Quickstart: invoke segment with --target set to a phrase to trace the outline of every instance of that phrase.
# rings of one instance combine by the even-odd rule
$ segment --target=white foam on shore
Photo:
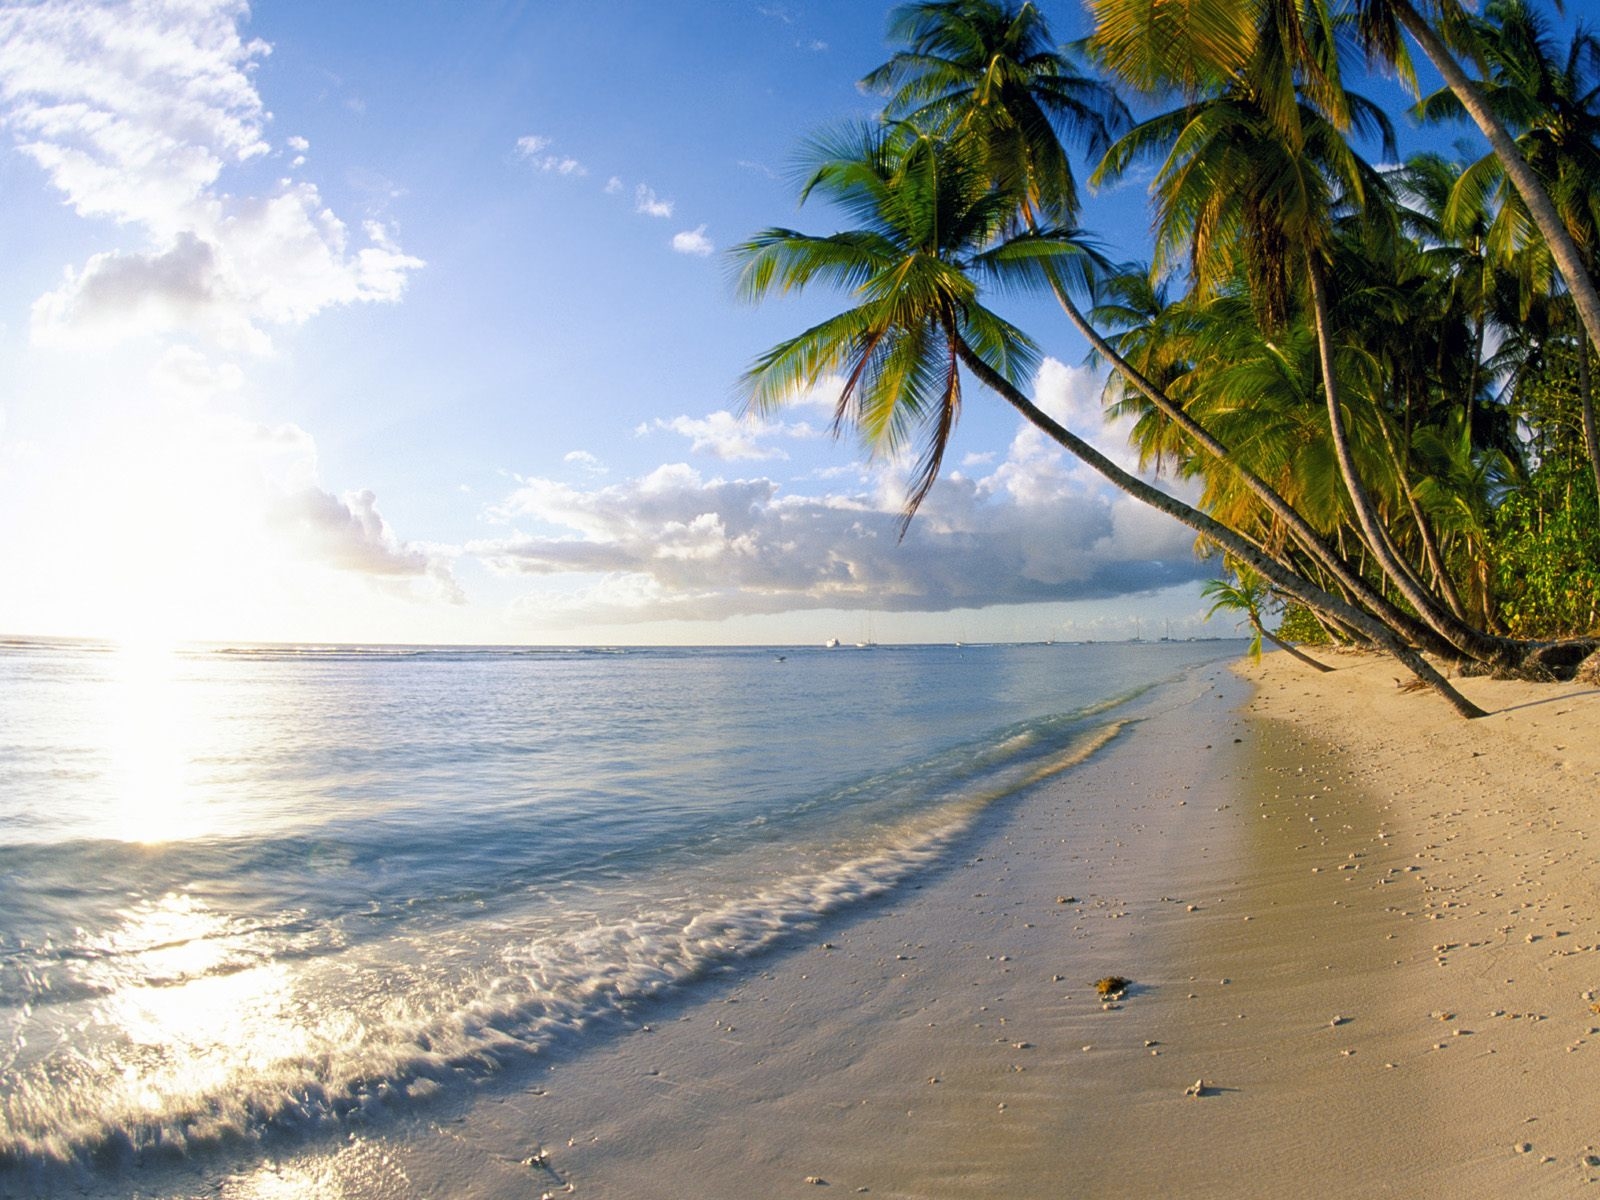
[[[365,1122],[456,1082],[480,1078],[584,1030],[626,1016],[641,1002],[684,985],[730,963],[762,952],[826,916],[879,895],[934,865],[991,804],[1086,760],[1124,729],[1126,721],[1089,728],[1059,755],[1026,761],[1015,756],[1031,739],[1022,733],[982,757],[987,768],[955,791],[872,833],[872,843],[765,888],[695,911],[662,907],[579,931],[533,938],[502,929],[499,949],[474,956],[479,965],[452,974],[446,960],[462,947],[411,943],[412,978],[362,974],[359,965],[323,960],[309,977],[278,961],[170,986],[139,987],[107,1001],[101,1020],[120,1022],[116,1037],[20,1067],[16,1051],[0,1079],[0,1166],[38,1169],[63,1164],[127,1163],[154,1152],[179,1154],[232,1139],[256,1139],[268,1131]],[[377,986],[391,993],[354,1004],[349,998]]]

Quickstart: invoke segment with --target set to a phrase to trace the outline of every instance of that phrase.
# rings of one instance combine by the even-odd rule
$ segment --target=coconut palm
[[[1247,567],[1233,566],[1234,582],[1219,578],[1202,585],[1201,594],[1214,602],[1206,614],[1209,618],[1224,610],[1242,614],[1251,628],[1253,636],[1246,651],[1252,660],[1259,661],[1264,638],[1297,660],[1321,672],[1331,672],[1332,668],[1304,653],[1266,628],[1264,610],[1275,603],[1270,590],[1262,579]]]
[[[1475,28],[1458,0],[1424,0],[1421,10],[1409,0],[1356,0],[1357,27],[1369,56],[1389,63],[1414,90],[1416,83],[1401,31],[1412,38],[1439,72],[1464,113],[1479,127],[1527,210],[1528,217],[1543,238],[1571,294],[1583,329],[1591,345],[1600,350],[1600,293],[1579,249],[1539,175],[1523,156],[1512,131],[1490,101],[1483,83],[1467,75],[1451,42],[1475,59],[1485,56],[1481,28]],[[1126,3],[1132,0],[1109,0],[1114,3]]]
[[[934,132],[971,134],[986,157],[991,176],[1001,189],[1021,196],[1024,220],[1061,225],[1075,221],[1080,198],[1066,147],[1071,144],[1097,157],[1130,119],[1123,103],[1107,85],[1082,74],[1054,44],[1046,20],[1035,3],[1010,0],[918,0],[893,10],[889,26],[890,39],[905,46],[862,80],[862,86],[887,95],[886,115]]]
[[[1084,259],[1073,233],[1042,228],[1007,237],[1023,197],[993,187],[986,154],[969,135],[937,136],[902,125],[863,127],[816,141],[802,199],[824,195],[859,223],[855,229],[822,236],[771,228],[735,249],[740,294],[752,301],[819,283],[843,288],[853,298],[851,307],[768,350],[744,377],[752,406],[764,411],[831,373],[844,377],[837,419],[855,426],[871,445],[893,450],[920,431],[923,451],[907,507],[908,519],[934,482],[961,405],[963,367],[1058,444],[1121,489],[1205,536],[1283,591],[1388,649],[1466,716],[1483,715],[1387,626],[1281,566],[1250,539],[1122,469],[1033,404],[1020,385],[1039,354],[1027,336],[981,303],[980,281],[1010,287],[1046,287]]]
[[[1103,87],[1086,83],[1065,56],[1051,49],[1048,31],[1035,5],[1004,0],[921,0],[896,10],[890,28],[907,46],[866,78],[863,85],[890,92],[889,115],[940,132],[959,131],[976,139],[996,187],[1021,193],[1020,215],[1027,228],[1036,230],[1042,217],[1054,215],[1070,220],[1075,211],[1076,190],[1060,134],[1079,140],[1093,153],[1103,147],[1107,132],[1125,126],[1127,111]],[[1078,307],[1073,292],[1091,292],[1095,274],[1086,270],[1069,280],[1054,273],[1050,259],[1042,257],[1043,276],[1065,313],[1093,350],[1223,471],[1236,474],[1238,484],[1257,498],[1349,595],[1405,634],[1452,654],[1455,647],[1393,606],[1323,541],[1298,512],[1150,379],[1122,357]],[[1312,72],[1310,78],[1327,95],[1329,108],[1345,112],[1344,94],[1324,74]],[[1284,8],[1273,17],[1289,39],[1299,39],[1301,27]]]
[[[1324,23],[1309,22],[1301,51],[1312,58],[1288,62],[1293,41],[1281,31],[1290,23],[1269,12],[1251,61],[1214,90],[1134,128],[1113,146],[1092,179],[1115,179],[1144,158],[1160,162],[1151,190],[1156,202],[1156,270],[1183,267],[1201,299],[1219,294],[1242,275],[1264,329],[1285,328],[1302,304],[1315,331],[1330,437],[1363,543],[1384,574],[1427,625],[1468,657],[1509,667],[1520,659],[1522,649],[1469,626],[1420,580],[1400,552],[1364,476],[1350,434],[1347,410],[1359,397],[1346,394],[1340,372],[1330,271],[1341,212],[1361,212],[1368,197],[1384,194],[1383,180],[1350,148],[1338,121],[1377,135],[1392,149],[1392,137],[1382,113],[1360,97],[1345,92],[1337,105],[1328,99],[1336,83],[1337,43]],[[1318,77],[1319,103],[1300,100],[1301,79]]]
[[[1416,154],[1387,176],[1400,204],[1398,212],[1403,228],[1415,241],[1422,272],[1432,278],[1426,311],[1449,314],[1470,324],[1470,346],[1449,346],[1447,338],[1437,338],[1432,368],[1441,379],[1455,364],[1464,364],[1468,373],[1458,397],[1469,437],[1484,381],[1483,363],[1491,322],[1491,294],[1495,286],[1494,260],[1488,250],[1493,214],[1480,207],[1472,211],[1452,202],[1465,165],[1434,153]]]
[[[1516,148],[1544,185],[1555,210],[1579,254],[1586,278],[1594,279],[1600,251],[1600,37],[1580,26],[1564,49],[1557,45],[1544,18],[1521,0],[1494,0],[1472,27],[1489,71],[1482,90],[1486,104],[1516,135]],[[1519,257],[1549,253],[1550,247],[1531,245],[1535,232],[1526,202],[1509,183],[1504,164],[1492,153],[1465,169],[1452,192],[1451,209],[1459,220],[1482,220],[1492,212],[1487,238],[1503,266],[1511,266]],[[1581,408],[1586,449],[1596,481],[1600,487],[1600,438],[1592,398],[1585,389]],[[1446,89],[1422,100],[1417,109],[1426,121],[1455,119],[1464,113],[1459,97]]]

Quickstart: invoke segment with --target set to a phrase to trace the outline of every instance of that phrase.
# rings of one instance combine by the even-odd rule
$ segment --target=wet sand
[[[198,1165],[187,1193],[170,1176],[148,1193],[295,1196],[884,1197],[1292,1196],[1564,1197],[1600,1180],[1600,1013],[1600,877],[1587,826],[1600,793],[1600,689],[1466,681],[1466,690],[1495,715],[1469,724],[1429,695],[1399,691],[1384,660],[1342,655],[1325,677],[1273,655],[1262,668],[1217,666],[1148,700],[1136,724],[1089,762],[996,806],[936,873],[743,967],[638,1012],[584,1048],[365,1132],[290,1146],[221,1174]],[[1120,1000],[1104,1002],[1092,985],[1110,973],[1135,981]]]

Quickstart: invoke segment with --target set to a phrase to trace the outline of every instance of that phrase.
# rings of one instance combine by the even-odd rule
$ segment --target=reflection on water
[[[884,649],[869,655],[794,651],[779,669],[766,651],[668,651],[597,655],[555,651],[383,650],[165,651],[78,645],[0,647],[0,1194],[12,1194],[7,1162],[127,1163],[224,1139],[335,1125],[345,1137],[386,1112],[623,1018],[649,996],[687,985],[928,867],[983,806],[1092,752],[1119,724],[1110,710],[1124,698],[1218,652],[1209,648]],[[351,1152],[332,1173],[274,1165],[228,1177],[238,1195],[341,1195],[339,1182],[388,1169]]]
[[[268,947],[241,947],[236,923],[189,897],[169,895],[154,903],[137,904],[117,927],[83,945],[75,991],[93,998],[57,1001],[46,977],[37,1004],[23,1006],[13,1023],[13,1058],[0,1075],[0,1132],[20,1140],[10,1148],[49,1152],[55,1143],[93,1137],[108,1126],[129,1132],[166,1127],[170,1135],[174,1116],[182,1121],[185,1137],[206,1137],[235,1126],[250,1092],[262,1079],[303,1077],[303,1064],[319,1042],[349,1031],[334,1020],[311,1027],[318,1014],[297,1003],[290,964],[272,958]]]
[[[104,690],[104,712],[98,727],[103,733],[112,803],[107,812],[102,836],[147,843],[204,835],[197,804],[192,803],[191,768],[209,731],[204,713],[195,710],[193,690],[182,687],[177,677],[179,663],[171,651],[148,646],[119,649],[110,665],[111,685]]]

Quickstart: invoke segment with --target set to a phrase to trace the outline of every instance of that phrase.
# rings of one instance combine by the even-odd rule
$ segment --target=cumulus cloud
[[[710,456],[724,461],[778,459],[788,458],[782,449],[760,444],[764,439],[783,438],[815,438],[823,434],[805,422],[789,423],[769,421],[752,415],[736,416],[727,410],[720,410],[700,419],[681,415],[670,419],[656,419],[635,429],[641,435],[654,431],[670,431],[691,439],[691,452]]]
[[[693,230],[682,231],[674,235],[671,244],[674,251],[684,254],[702,257],[710,256],[716,248],[706,234],[707,226],[703,224]]]
[[[437,550],[401,544],[376,507],[376,496],[369,490],[350,491],[339,497],[316,487],[305,487],[282,496],[272,510],[272,522],[297,534],[305,551],[325,564],[382,581],[428,580],[435,595],[452,603],[465,603],[465,597],[451,573],[446,555]]]
[[[668,218],[674,213],[674,201],[660,198],[653,189],[644,184],[639,184],[635,191],[635,211],[641,214],[659,218]]]
[[[44,341],[105,340],[182,329],[233,347],[265,348],[271,325],[298,323],[329,305],[394,300],[420,261],[401,252],[382,226],[365,227],[366,246],[353,249],[349,232],[311,184],[281,180],[268,196],[239,196],[220,187],[223,172],[269,152],[262,130],[269,117],[249,75],[271,48],[238,32],[249,8],[239,0],[192,0],[188,3],[112,6],[68,0],[0,7],[0,119],[75,211],[142,230],[146,247],[95,254],[34,306],[34,333]],[[305,139],[289,139],[290,149],[300,151]]]
[[[898,533],[906,480],[889,468],[869,473],[861,485],[820,495],[795,495],[771,478],[708,478],[686,464],[668,465],[637,479],[589,490],[537,477],[526,479],[489,515],[514,527],[534,523],[545,531],[477,541],[465,548],[497,572],[550,578],[580,576],[580,587],[542,588],[527,602],[548,619],[624,622],[669,618],[704,619],[808,609],[868,607],[895,611],[936,611],[1028,602],[1103,599],[1203,578],[1210,572],[1194,558],[1191,531],[1082,475],[1072,463],[1019,435],[1004,461],[983,477],[948,476],[932,490],[903,541]]]

